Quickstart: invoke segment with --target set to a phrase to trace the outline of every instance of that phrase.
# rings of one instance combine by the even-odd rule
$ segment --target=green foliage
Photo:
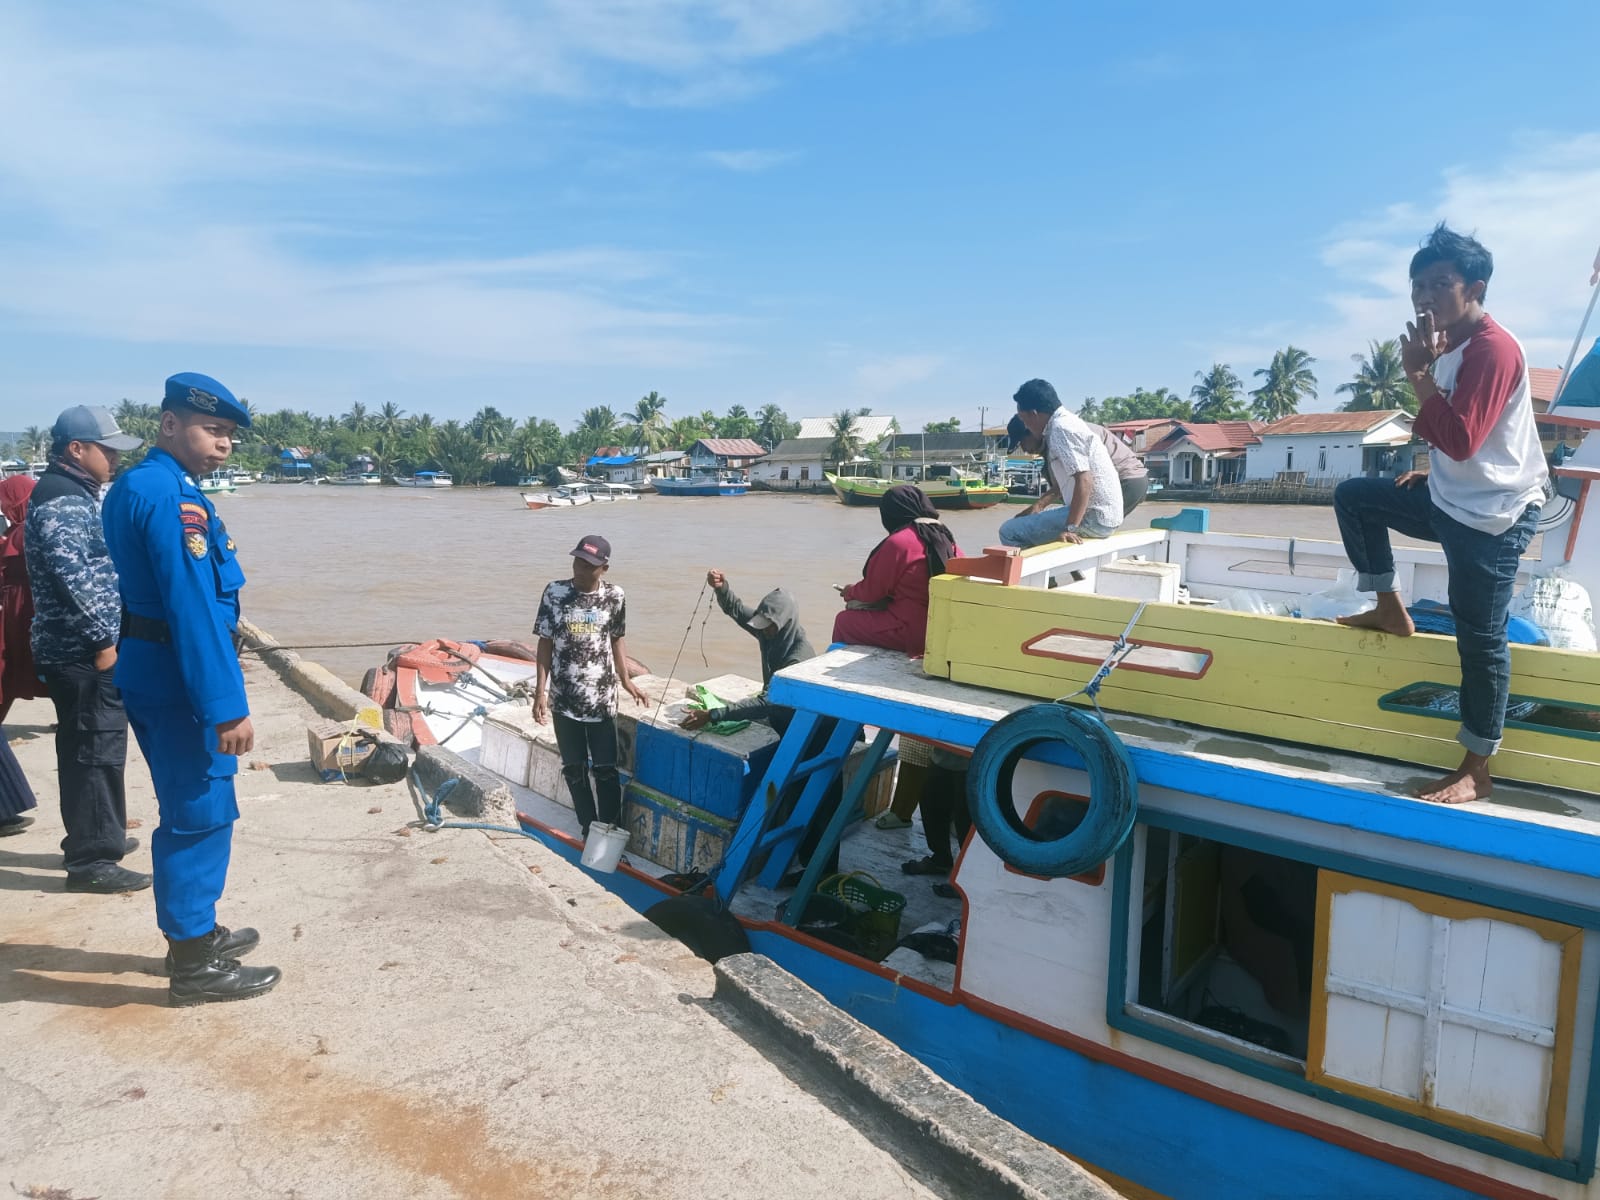
[[[1244,419],[1248,416],[1242,400],[1243,383],[1228,364],[1215,363],[1208,371],[1196,372],[1197,383],[1190,389],[1193,403],[1193,419],[1200,424]]]
[[[961,423],[959,418],[953,417],[946,420],[924,423],[923,432],[928,433],[955,433],[960,431]]]
[[[1270,366],[1255,371],[1253,376],[1264,379],[1262,386],[1252,392],[1252,415],[1259,420],[1270,422],[1297,412],[1302,399],[1316,397],[1317,380],[1310,366],[1316,361],[1306,351],[1291,345],[1275,353]]]
[[[1103,402],[1089,397],[1078,412],[1085,421],[1101,424],[1110,424],[1122,421],[1169,418],[1177,420],[1190,420],[1193,416],[1192,405],[1162,386],[1153,392],[1137,387],[1132,395],[1107,397]]]
[[[830,423],[831,440],[825,454],[825,460],[841,464],[855,457],[860,453],[862,440],[859,429],[859,417],[869,415],[866,410],[853,410],[845,409],[837,413]]]
[[[1351,398],[1341,407],[1341,411],[1402,410],[1415,415],[1419,406],[1414,390],[1405,375],[1398,340],[1371,341],[1368,354],[1356,354],[1351,358],[1358,366],[1354,378],[1336,389],[1339,394],[1347,394]]]
[[[798,422],[789,421],[782,408],[776,404],[770,403],[763,406],[756,415],[756,431],[753,437],[769,452],[784,440],[797,436],[800,427]]]

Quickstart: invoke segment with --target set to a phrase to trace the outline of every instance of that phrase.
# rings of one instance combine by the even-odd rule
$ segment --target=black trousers
[[[614,717],[595,722],[578,721],[556,713],[552,716],[564,776],[573,800],[575,812],[586,837],[591,823],[597,819],[596,799],[598,795],[598,819],[607,824],[620,825],[622,820],[621,787],[617,765],[617,737]],[[594,783],[592,793],[589,778],[591,763]]]
[[[921,807],[925,837],[932,857],[940,864],[953,864],[954,853],[959,851],[971,826],[971,821],[966,792],[967,772],[930,765],[923,789]],[[950,843],[954,832],[954,852]]]
[[[1140,504],[1147,497],[1149,482],[1148,474],[1131,479],[1124,478],[1119,481],[1123,503],[1124,517]]]
[[[93,875],[123,858],[126,838],[124,775],[128,737],[128,720],[111,670],[97,671],[91,661],[39,667],[57,714],[56,748],[62,816],[66,834],[61,843],[68,875]]]

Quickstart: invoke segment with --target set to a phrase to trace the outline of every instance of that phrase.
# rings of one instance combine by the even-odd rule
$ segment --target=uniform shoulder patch
[[[206,557],[209,547],[205,535],[196,529],[191,529],[185,534],[184,541],[186,550],[193,558],[200,559]]]
[[[186,527],[198,527],[203,529],[209,526],[210,518],[208,513],[203,505],[191,502],[180,502],[179,507],[180,523]]]

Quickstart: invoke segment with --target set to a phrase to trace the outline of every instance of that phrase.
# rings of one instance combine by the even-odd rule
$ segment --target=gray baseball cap
[[[52,429],[53,440],[58,444],[71,441],[92,442],[119,452],[131,451],[143,445],[143,440],[122,432],[111,412],[104,406],[79,406],[66,409],[60,414]]]

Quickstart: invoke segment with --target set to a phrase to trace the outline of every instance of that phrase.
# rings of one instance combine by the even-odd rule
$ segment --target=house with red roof
[[[1266,424],[1254,421],[1230,421],[1207,423],[1175,422],[1171,431],[1146,451],[1144,460],[1152,478],[1164,480],[1171,487],[1207,487],[1237,482],[1244,478],[1246,449],[1255,443]]]
[[[1155,418],[1151,419],[1137,419],[1109,423],[1105,426],[1128,444],[1136,454],[1142,456],[1163,439],[1181,422],[1175,418]]]
[[[1292,414],[1265,427],[1247,453],[1244,479],[1271,481],[1284,474],[1303,476],[1304,481],[1327,483],[1358,476],[1375,476],[1409,468],[1409,463],[1397,463],[1397,457],[1412,440],[1413,416],[1400,410]]]
[[[696,441],[689,451],[690,466],[692,472],[744,469],[768,453],[759,443],[751,439],[729,438],[707,438]]]

